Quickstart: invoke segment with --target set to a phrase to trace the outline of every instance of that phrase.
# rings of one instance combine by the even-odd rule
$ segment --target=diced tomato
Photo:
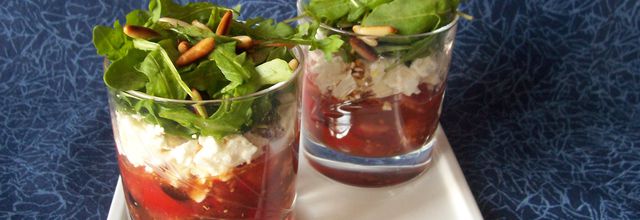
[[[377,136],[383,135],[387,134],[388,136],[392,125],[390,125],[386,123],[381,119],[380,119],[376,121],[360,121],[352,126],[352,132],[357,135],[361,137],[370,138],[374,138]]]
[[[290,209],[295,193],[295,166],[293,162],[297,160],[291,152],[297,150],[291,149],[273,154],[265,149],[262,155],[254,159],[252,163],[241,165],[235,168],[230,179],[224,180],[213,178],[207,187],[208,193],[203,201],[197,202],[188,197],[186,189],[176,188],[166,184],[162,177],[147,172],[141,167],[134,167],[123,158],[119,160],[127,197],[130,197],[129,205],[131,213],[137,219],[198,219],[202,218],[227,219],[278,219],[274,216],[280,216],[284,210]],[[298,146],[290,146],[296,141],[290,140],[287,146],[291,148]],[[283,149],[276,147],[272,149]]]
[[[192,211],[188,203],[175,200],[162,190],[160,181],[155,178],[152,174],[145,172],[143,167],[134,168],[129,164],[125,165],[121,165],[121,172],[123,176],[123,184],[129,193],[138,204],[138,206],[143,208],[150,213],[158,213],[155,215],[165,217],[168,219],[177,219],[184,218],[190,215]],[[121,158],[121,164],[124,158]]]
[[[438,110],[441,103],[443,90],[433,93],[432,90],[428,90],[426,84],[421,84],[420,88],[422,92],[411,96],[401,94],[383,98],[376,98],[370,97],[363,99],[352,101],[339,100],[329,94],[320,94],[315,88],[304,93],[305,97],[303,111],[306,133],[319,141],[324,145],[339,151],[358,156],[382,157],[400,155],[420,148],[437,126],[438,116]],[[313,84],[305,81],[305,85]],[[310,81],[309,77],[304,80]]]

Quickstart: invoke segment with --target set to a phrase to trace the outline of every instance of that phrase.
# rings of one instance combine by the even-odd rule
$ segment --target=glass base
[[[295,201],[297,197],[297,193],[294,199],[294,204],[291,209],[289,209],[285,211],[280,215],[283,217],[277,218],[273,218],[273,220],[296,220],[294,209],[295,205]],[[125,211],[127,212],[126,217],[125,219],[120,219],[123,220],[131,220],[135,219],[132,215],[127,205],[125,205]],[[194,217],[194,219],[198,219],[205,220],[209,219],[214,220],[226,220],[223,218],[210,218],[199,216],[198,217]],[[232,218],[234,219],[232,220],[245,220],[245,219]],[[255,219],[256,218],[246,218],[246,220]],[[266,218],[267,220],[270,218]]]
[[[361,187],[381,187],[394,185],[402,183],[417,177],[430,167],[435,139],[434,137],[422,147],[415,151],[402,155],[387,157],[367,157],[353,156],[324,146],[310,139],[304,134],[302,138],[303,144],[304,154],[312,167],[325,176],[335,181],[350,185]]]

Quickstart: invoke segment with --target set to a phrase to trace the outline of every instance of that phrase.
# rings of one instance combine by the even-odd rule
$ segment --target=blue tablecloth
[[[475,20],[460,22],[441,121],[481,210],[486,219],[640,219],[640,0],[584,1],[580,0],[492,1],[471,0],[463,6],[464,11],[475,16]],[[110,24],[117,18],[122,19],[130,9],[147,7],[144,1],[24,0],[7,0],[0,5],[0,219],[105,219],[118,174],[102,76],[101,59],[91,44],[91,28],[97,24]],[[266,1],[248,0],[243,2],[244,16],[295,17],[295,3],[291,0]],[[229,5],[238,2],[222,1]]]

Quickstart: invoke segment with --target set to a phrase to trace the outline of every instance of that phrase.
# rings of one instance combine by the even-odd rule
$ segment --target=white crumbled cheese
[[[429,85],[433,86],[438,85],[442,81],[441,76],[441,70],[440,72],[441,65],[438,65],[438,60],[437,56],[431,56],[423,58],[417,59],[413,61],[410,68],[422,77]]]
[[[428,75],[432,75],[436,74],[437,76],[439,66],[438,65],[436,56],[430,56],[428,57],[416,59],[412,62],[410,68],[422,77],[427,77]]]
[[[351,92],[357,88],[357,85],[355,79],[349,74],[345,74],[342,78],[333,89],[331,94],[335,97],[343,99],[348,96]]]
[[[420,83],[420,76],[409,68],[404,65],[398,65],[393,68],[387,71],[383,80],[386,85],[392,89],[394,94],[401,93],[408,96],[420,93],[420,91],[418,87]]]
[[[190,173],[192,168],[190,167],[193,162],[193,157],[192,152],[196,152],[200,150],[201,146],[198,142],[194,141],[189,141],[177,146],[169,151],[167,156],[164,157],[166,160],[163,165],[167,169],[161,170],[163,171],[157,173],[162,176],[170,182],[174,187],[178,187],[180,185],[180,181],[182,181],[190,178]]]
[[[203,147],[193,156],[193,160],[191,174],[197,176],[202,179],[212,176],[223,176],[235,167],[241,164],[250,162],[258,148],[256,147],[243,136],[238,134],[226,136],[219,144],[213,137],[208,136],[199,138],[198,141]]]
[[[224,178],[234,167],[251,161],[259,149],[243,136],[238,134],[225,136],[220,142],[211,136],[192,136],[193,139],[185,139],[165,134],[164,129],[160,126],[145,122],[139,114],[133,115],[116,111],[116,124],[117,146],[119,154],[124,155],[132,165],[137,167],[144,166],[147,172],[155,171],[169,180],[174,187],[180,181],[194,176],[203,181],[211,177]]]
[[[429,56],[414,60],[409,67],[402,64],[395,64],[399,61],[395,59],[386,59],[382,58],[374,62],[368,63],[364,63],[365,74],[371,81],[368,88],[376,97],[381,98],[396,94],[412,95],[420,93],[419,84],[425,82],[431,86],[439,85],[442,81],[442,70],[439,64],[438,56]],[[351,70],[349,63],[345,63],[340,56],[334,56],[331,60],[327,61],[322,53],[317,51],[313,51],[309,53],[309,58],[311,65],[311,71],[315,77],[314,82],[319,88],[322,93],[326,93],[330,91],[333,96],[337,98],[344,99],[353,91],[359,88],[355,80],[351,75]],[[396,67],[386,70],[393,65]]]
[[[158,160],[154,159],[154,155],[162,154],[162,147],[166,145],[164,129],[159,126],[144,122],[141,115],[132,115],[121,113],[116,111],[117,127],[115,130],[119,138],[116,138],[116,143],[119,153],[123,155],[135,155],[127,158],[129,162],[135,166],[155,166],[160,165]],[[148,147],[141,147],[143,146],[150,146]]]
[[[319,88],[322,93],[325,93],[329,90],[334,88],[339,82],[337,79],[342,79],[346,76],[349,76],[350,67],[348,63],[343,62],[342,58],[339,56],[334,56],[331,61],[327,61],[323,53],[318,51],[310,51],[309,54],[310,58],[311,68],[310,68],[313,73],[319,73],[315,75],[314,82]]]
[[[394,90],[385,83],[383,81],[386,75],[385,68],[391,64],[390,60],[385,59],[381,59],[376,62],[371,63],[369,66],[369,76],[371,77],[372,85],[370,89],[374,93],[376,97],[386,97],[394,94]]]

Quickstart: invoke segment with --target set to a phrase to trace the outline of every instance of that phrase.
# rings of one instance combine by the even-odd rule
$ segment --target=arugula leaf
[[[175,27],[171,27],[167,26],[162,28],[169,29],[181,35],[198,38],[201,39],[215,36],[215,35],[211,30],[207,30],[197,27],[191,25],[185,26],[183,26],[179,25]]]
[[[367,8],[362,4],[356,1],[354,1],[352,2],[356,2],[356,4],[352,4],[350,5],[350,9],[347,17],[347,21],[352,22],[354,22],[358,20],[367,12]]]
[[[349,27],[360,22],[360,19],[365,15],[372,11],[371,10],[380,5],[393,1],[394,0],[311,0],[305,8],[307,14],[322,22],[331,26],[345,27]]]
[[[286,23],[282,22],[277,23],[272,19],[256,18],[246,20],[245,22],[232,22],[230,30],[232,35],[248,35],[255,39],[262,40],[274,39],[279,38],[287,38],[295,34],[295,29]]]
[[[379,6],[380,5],[394,1],[392,0],[358,0],[361,2],[369,8],[372,9]]]
[[[212,123],[226,125],[237,128],[238,129],[243,126],[251,123],[257,119],[264,118],[266,113],[271,107],[268,108],[263,105],[270,103],[264,103],[264,99],[256,105],[261,108],[255,115],[253,108],[255,99],[244,99],[246,100],[224,101],[218,109],[207,121]],[[250,94],[258,90],[262,85],[269,84],[273,84],[284,81],[291,77],[283,77],[287,74],[292,75],[292,71],[284,60],[278,61],[271,61],[261,65],[255,69],[260,69],[260,77],[253,77],[244,83],[227,92],[223,98],[239,97]],[[221,131],[213,132],[210,130],[201,130],[204,135],[224,136],[228,134],[237,132],[237,130]]]
[[[412,0],[396,0],[389,3],[378,6],[368,15],[362,21],[362,25],[366,26],[389,25],[398,29],[398,34],[406,35],[422,33],[436,29],[439,25],[447,23],[446,19],[449,19],[449,14],[454,14],[457,7],[456,0],[452,1],[446,0],[422,0],[418,1]]]
[[[428,56],[431,52],[435,45],[433,45],[436,40],[435,40],[438,35],[432,35],[422,39],[411,44],[411,48],[405,52],[404,57],[403,55],[398,63],[402,63],[416,59],[416,58]]]
[[[106,56],[109,60],[114,61],[119,59],[123,57],[127,54],[128,50],[132,48],[132,44],[130,39],[125,35],[121,25],[117,19],[114,23],[114,29],[104,26],[96,26],[93,30],[93,42],[97,50],[97,53],[101,55]]]
[[[123,91],[132,90],[137,90],[145,87],[148,80],[147,76],[143,73],[139,71],[134,67],[139,64],[139,60],[145,59],[143,58],[146,57],[147,53],[143,51],[135,49],[131,49],[123,58],[115,61],[109,65],[104,75],[104,81],[107,86],[115,90]]]
[[[310,45],[310,50],[314,50],[319,49],[324,52],[326,58],[329,59],[335,52],[339,52],[339,50],[344,43],[344,41],[337,35],[332,35],[328,37],[320,40],[301,39],[299,38],[285,39],[281,39],[269,41],[269,42],[278,43],[297,44],[306,45]]]
[[[310,45],[310,50],[314,50],[319,49],[324,53],[327,59],[330,59],[330,56],[336,52],[338,52],[344,43],[344,42],[339,35],[331,35],[325,38],[319,40],[315,40],[317,31],[320,25],[318,21],[313,21],[311,22],[302,24],[298,26],[298,30],[296,36],[293,40],[297,40],[296,43],[306,45]],[[306,39],[312,39],[310,40],[304,40]]]
[[[285,47],[258,47],[253,50],[249,55],[255,64],[261,64],[266,62],[267,61],[275,59],[291,60],[293,57],[289,51],[289,49]]]
[[[185,126],[181,124],[174,120],[169,119],[158,116],[158,122],[164,129],[166,133],[175,135],[186,138],[191,138],[193,134],[197,134],[199,130],[198,129],[197,127],[193,126]],[[176,109],[178,108],[173,108]],[[164,111],[159,111],[162,112]]]
[[[161,117],[160,114],[163,110],[170,108],[175,109],[180,109],[180,106],[178,106],[158,103],[150,99],[143,99],[129,98],[125,96],[118,96],[114,101],[118,103],[116,105],[119,111],[128,112],[132,114],[139,114],[146,122],[159,125],[164,128],[164,132],[168,134],[176,135],[181,137],[190,138],[192,134],[196,134],[198,131],[192,126],[184,126],[173,120]]]
[[[237,129],[251,121],[252,111],[253,99],[245,99],[247,100],[224,101],[215,113],[209,119],[212,123],[228,125]],[[250,94],[258,90],[259,88],[257,81],[255,79],[247,83],[241,85],[235,88],[227,93],[224,98],[238,97]],[[207,133],[209,131],[203,131],[203,134]],[[237,130],[233,131],[237,133]]]
[[[208,21],[212,10],[219,7],[211,3],[203,2],[190,3],[184,6],[177,4],[170,0],[151,0],[149,4],[149,10],[151,14],[151,19],[155,22],[161,17],[169,17],[189,22],[196,20],[204,23]]]
[[[199,130],[202,135],[213,136],[220,139],[226,135],[239,132],[240,128],[252,122],[253,118],[253,99],[245,99],[247,100],[224,101],[212,116],[207,119],[203,119],[186,109],[162,109],[160,113],[160,117],[170,119],[175,121],[186,127],[193,127]],[[237,97],[250,94],[258,90],[262,83],[261,79],[257,77],[253,77],[245,79],[236,74],[232,74],[232,78],[237,77],[244,80],[242,83],[226,91],[223,97],[225,100],[233,97]],[[230,57],[235,68],[248,68],[243,65],[237,65],[243,63],[247,64],[246,59],[243,55],[239,55],[234,58]],[[235,47],[235,43],[229,43],[220,47],[215,50],[227,50],[227,52],[217,52],[223,56],[228,54],[231,49]],[[276,74],[271,77],[271,83],[277,83]],[[287,63],[283,61],[287,68],[289,68]],[[243,71],[250,71],[248,70],[240,70]],[[258,117],[265,117],[263,115]]]
[[[202,135],[211,135],[217,137],[221,137],[228,134],[235,133],[239,132],[240,128],[244,125],[250,120],[252,113],[252,100],[245,100],[241,101],[225,101],[211,117],[207,120],[203,120],[202,129]],[[212,125],[220,126],[225,129],[214,129],[206,128]]]
[[[404,35],[421,33],[433,30],[449,22],[455,15],[460,0],[310,0],[309,4],[305,7],[305,13],[324,23],[330,26],[339,27],[350,27],[356,24],[361,24],[365,26],[384,25],[390,25],[398,29],[400,34]]]
[[[180,52],[177,49],[177,42],[174,40],[170,39],[166,39],[158,42],[158,45],[166,52],[169,57],[170,60],[175,60],[180,56]]]
[[[209,95],[209,96],[213,97],[230,81],[227,81],[222,73],[218,68],[215,62],[211,60],[207,60],[198,64],[193,71],[188,72],[181,74],[182,78],[185,82],[191,88],[195,88],[200,91],[206,91]]]
[[[161,108],[159,114],[160,117],[171,120],[176,122],[182,126],[191,130],[199,130],[202,135],[213,136],[219,139],[223,137],[228,134],[237,133],[239,126],[235,126],[227,123],[221,123],[218,121],[210,119],[204,119],[185,108]]]
[[[145,120],[146,120],[151,123],[158,124],[159,122],[157,115],[156,105],[154,101],[155,100],[146,99],[144,100],[137,100],[133,107],[136,112],[144,116]]]
[[[176,78],[177,72],[173,72],[170,66],[171,64],[164,61],[162,53],[158,50],[152,50],[140,64],[139,71],[145,73],[150,80],[146,85],[146,93],[155,96],[176,99],[184,99],[186,95],[185,91],[180,89],[178,79]]]
[[[253,65],[249,59],[246,59],[246,52],[239,55],[235,54],[235,42],[230,42],[232,43],[227,43],[217,46],[213,53],[213,57],[218,67],[222,72],[227,80],[232,82],[221,90],[224,93],[233,89],[237,87],[242,84],[256,74]]]
[[[254,93],[264,86],[287,80],[293,75],[286,61],[293,57],[287,47],[264,47],[259,44],[243,53],[237,55],[236,40],[226,36],[218,36],[211,32],[192,25],[172,26],[157,21],[161,17],[170,17],[187,22],[197,20],[211,28],[217,26],[224,12],[232,9],[216,6],[210,3],[193,3],[182,6],[170,0],[150,0],[149,11],[135,10],[127,14],[127,24],[143,26],[157,30],[162,36],[160,41],[148,41],[130,38],[125,35],[119,22],[114,22],[114,29],[102,26],[94,28],[94,41],[99,54],[107,56],[111,63],[104,75],[105,84],[113,91],[134,90],[154,96],[182,100],[192,95],[191,88],[207,92],[210,98],[220,98],[224,100],[219,106],[208,106],[210,111],[214,113],[207,119],[193,113],[189,106],[129,98],[122,96],[117,98],[118,109],[142,114],[146,121],[162,126],[168,134],[187,137],[193,134],[210,135],[220,138],[228,134],[240,132],[256,121],[267,117],[274,104],[269,97],[261,97],[258,104],[255,98],[230,101],[228,99]],[[293,44],[298,43],[310,45],[314,48],[322,48],[328,51],[337,50],[337,38],[329,38],[323,41],[315,39],[317,24],[296,30],[287,23],[277,23],[271,19],[256,18],[244,22],[232,21],[231,32],[235,34],[241,33],[266,44],[271,42]],[[172,62],[180,56],[176,43],[185,39],[194,44],[205,37],[214,37],[216,41],[214,52],[210,53],[207,58],[177,69]]]
[[[158,44],[152,42],[141,40],[134,40],[134,46],[139,49],[144,50],[151,50],[145,58],[139,65],[138,70],[148,76],[149,81],[146,86],[146,93],[155,96],[176,99],[185,99],[187,94],[191,97],[191,90],[181,78],[172,61],[166,51]]]
[[[230,42],[235,42],[236,40],[230,37],[221,35],[217,35],[210,30],[206,30],[192,25],[184,26],[172,26],[168,24],[164,23],[158,23],[156,26],[164,30],[168,30],[172,31],[181,37],[188,40],[190,44],[195,44],[201,40],[210,37],[214,37],[217,44],[220,44]]]
[[[345,42],[337,35],[332,35],[328,37],[323,39],[322,39],[315,44],[312,44],[312,46],[311,50],[315,49],[319,49],[324,52],[325,55],[327,59],[330,59],[331,54],[332,54],[339,50],[343,44]]]
[[[146,11],[141,10],[137,9],[139,10],[134,10],[127,14],[126,17],[126,24],[131,25],[144,26],[148,21],[150,17],[150,14]]]
[[[274,24],[274,19],[266,19],[254,25],[255,28],[248,34],[250,34],[257,37],[257,39],[285,38],[290,36],[294,34],[295,29],[286,23],[280,22]]]
[[[314,0],[309,3],[306,9],[309,11],[312,16],[316,17],[316,19],[320,20],[330,25],[332,25],[341,18],[349,13],[350,7],[349,0]]]
[[[238,133],[241,127],[245,125],[251,121],[253,100],[248,99],[240,101],[225,101],[220,105],[215,113],[209,118],[204,119],[189,110],[185,108],[179,108],[161,107],[158,114],[162,118],[174,121],[188,129],[198,130],[201,135],[209,136],[213,136],[219,139],[229,134]],[[225,96],[226,99],[249,94],[255,92],[258,88],[252,83],[247,83],[234,89],[230,93]]]
[[[265,42],[274,43],[283,43],[303,45],[309,45],[311,50],[319,49],[323,51],[328,60],[334,52],[338,52],[344,42],[338,35],[333,35],[319,40],[315,39],[316,33],[319,26],[319,22],[315,21],[309,23],[305,23],[298,26],[297,33],[290,38],[280,39],[275,39]]]
[[[281,37],[281,38],[288,37],[294,34],[294,28],[287,24],[282,22],[278,22],[275,26],[272,26],[272,28],[262,28],[265,26],[258,26],[258,28],[256,28],[256,35],[261,37],[265,39]],[[262,33],[267,33],[263,35]],[[268,31],[272,31],[271,33]]]
[[[252,36],[256,39],[263,41],[264,44],[275,43],[279,43],[305,45],[310,45],[312,50],[319,49],[323,51],[329,56],[335,52],[338,51],[343,42],[337,35],[333,35],[327,38],[319,40],[315,38],[317,30],[319,26],[319,22],[315,21],[301,24],[295,29],[283,22],[276,23],[271,19],[256,18],[247,20],[245,23],[238,22],[234,22],[231,29],[234,35],[247,35]],[[250,55],[255,63],[262,63],[275,57],[270,55],[285,54],[278,51],[270,51],[267,49],[257,48],[257,54]],[[285,58],[284,56],[277,58]]]
[[[274,59],[260,65],[255,68],[259,75],[259,80],[261,85],[267,85],[274,84],[288,80],[293,74],[293,72],[289,66],[287,61],[280,59]]]

